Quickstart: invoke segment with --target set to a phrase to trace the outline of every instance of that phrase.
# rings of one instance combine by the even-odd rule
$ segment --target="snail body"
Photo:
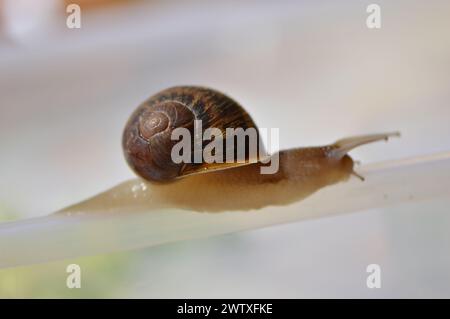
[[[162,207],[174,207],[203,212],[239,211],[260,209],[267,206],[280,206],[289,204],[303,199],[325,186],[347,180],[353,172],[353,160],[347,155],[340,161],[331,161],[322,155],[320,149],[301,148],[296,150],[282,151],[279,155],[280,167],[277,173],[264,175],[260,173],[261,162],[225,170],[213,171],[209,173],[190,176],[173,183],[147,187],[151,192],[152,203],[157,203]]]
[[[330,145],[283,150],[271,155],[279,160],[279,169],[272,174],[261,174],[261,167],[267,165],[258,158],[252,158],[246,147],[246,161],[242,163],[191,163],[175,164],[171,162],[170,151],[175,142],[170,139],[171,131],[180,126],[192,131],[193,127],[192,121],[198,119],[203,121],[205,129],[212,126],[225,133],[227,127],[254,128],[259,133],[255,124],[248,113],[235,101],[219,92],[207,88],[191,87],[175,87],[160,92],[142,104],[131,116],[124,131],[123,144],[125,156],[131,168],[151,186],[153,199],[157,198],[160,205],[165,206],[169,205],[202,211],[210,211],[254,209],[270,205],[284,205],[303,198],[325,186],[346,180],[352,175],[358,176],[354,171],[354,162],[347,153],[355,147],[372,142],[386,139],[399,133],[393,133],[366,135],[342,139]]]

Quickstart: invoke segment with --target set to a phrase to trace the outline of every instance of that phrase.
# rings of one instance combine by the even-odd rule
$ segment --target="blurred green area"
[[[117,292],[123,293],[126,286],[124,282],[127,272],[128,259],[126,254],[86,257],[24,267],[19,267],[0,270],[0,298],[112,298],[117,297]],[[67,266],[71,264],[76,264],[80,266],[81,270],[81,288],[68,288],[66,284],[67,278],[70,274],[66,272]]]
[[[0,222],[2,222],[11,221],[19,218],[19,212],[11,206],[6,203],[7,202],[0,201]]]
[[[0,269],[0,298],[111,298],[116,297],[117,291],[124,292],[124,281],[128,271],[128,262],[132,255],[127,253],[120,253],[89,257],[85,257],[23,267],[18,267],[6,269]],[[81,288],[68,288],[66,284],[67,277],[71,274],[66,272],[67,266],[71,264],[76,264],[80,266],[81,270]],[[4,202],[0,202],[0,222],[5,222],[17,219],[20,214]]]

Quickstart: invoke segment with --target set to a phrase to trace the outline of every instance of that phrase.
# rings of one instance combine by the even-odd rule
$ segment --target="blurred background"
[[[401,139],[355,150],[351,155],[364,163],[430,154],[450,150],[450,1],[368,1],[362,0],[330,1],[224,1],[0,0],[0,221],[42,216],[91,196],[134,176],[123,159],[120,142],[122,130],[128,117],[138,104],[161,89],[176,85],[204,85],[224,91],[245,106],[259,127],[280,127],[280,147],[321,145],[349,135],[398,130],[403,134]],[[420,203],[400,205],[343,216],[279,226],[212,238],[165,245],[136,251],[0,270],[0,297],[92,297],[179,298],[252,297],[256,298],[345,297],[450,297],[450,232],[449,197]],[[70,290],[65,287],[66,266],[74,261],[83,268],[83,288]],[[366,285],[366,266],[373,263],[380,264],[382,272],[382,288],[369,290]],[[369,29],[366,24],[368,4],[377,3],[381,9],[381,29]],[[81,7],[81,28],[68,29],[66,7],[73,2]]]

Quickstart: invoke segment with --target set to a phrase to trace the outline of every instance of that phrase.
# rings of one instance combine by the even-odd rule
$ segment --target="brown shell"
[[[163,182],[170,181],[183,176],[214,170],[224,169],[247,164],[256,160],[249,157],[248,146],[246,142],[245,163],[207,163],[203,161],[199,163],[174,163],[171,158],[172,147],[179,141],[171,139],[172,131],[178,127],[186,127],[194,137],[194,120],[202,120],[202,134],[207,128],[212,127],[220,129],[226,140],[226,128],[241,128],[245,130],[251,127],[255,128],[259,139],[259,133],[255,124],[247,112],[236,102],[222,93],[207,88],[186,86],[166,89],[151,97],[137,108],[133,113],[127,123],[123,135],[122,143],[126,161],[135,172],[146,180]],[[211,141],[207,141],[202,143],[203,148]],[[235,157],[237,151],[232,150]],[[192,155],[194,142],[192,140]],[[224,155],[229,150],[224,149]]]

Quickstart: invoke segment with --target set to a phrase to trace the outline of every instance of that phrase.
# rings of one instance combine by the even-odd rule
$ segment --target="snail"
[[[225,140],[231,138],[227,133],[226,128],[254,128],[257,133],[258,142],[262,141],[258,129],[251,116],[235,101],[222,93],[209,88],[189,86],[180,86],[164,90],[149,98],[133,112],[126,125],[123,133],[122,144],[125,157],[130,167],[151,186],[153,198],[157,198],[160,204],[204,211],[213,211],[255,209],[271,205],[284,205],[303,198],[313,193],[322,187],[346,180],[352,175],[362,178],[354,170],[354,161],[347,153],[355,147],[399,135],[397,132],[359,136],[341,139],[330,145],[288,149],[266,155],[261,142],[256,157],[245,145],[245,160],[231,163],[184,162],[176,163],[171,158],[173,148],[177,141],[172,139],[172,132],[177,128],[183,128],[195,135],[194,122],[199,120],[203,123],[202,131],[212,126],[222,132]],[[267,159],[278,157],[279,165],[278,170],[272,174],[261,174],[261,167],[267,166]],[[223,147],[223,155],[232,153],[236,155],[235,150]],[[202,144],[200,150],[204,150],[206,144]]]

